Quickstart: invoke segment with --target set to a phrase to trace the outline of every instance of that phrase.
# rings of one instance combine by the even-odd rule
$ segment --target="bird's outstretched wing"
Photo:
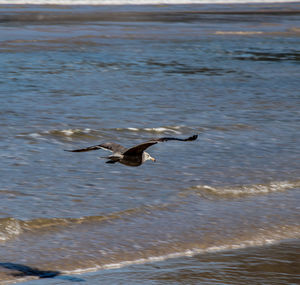
[[[198,135],[195,135],[191,136],[187,138],[184,139],[171,137],[165,137],[161,138],[151,139],[151,141],[162,142],[173,140],[180,141],[193,141],[197,139],[198,137]]]
[[[128,149],[122,154],[126,155],[136,155],[140,154],[149,147],[159,142],[163,142],[172,140],[181,141],[193,141],[197,139],[198,135],[194,135],[185,139],[169,137],[158,138],[152,139],[148,141],[135,146]]]
[[[144,143],[143,143],[130,148],[126,150],[123,154],[124,155],[138,155],[140,154],[149,147],[152,146],[152,145],[157,143],[159,141],[149,141]]]
[[[116,143],[108,142],[110,143],[105,143],[97,145],[84,148],[80,149],[71,150],[67,150],[65,151],[74,152],[84,152],[88,151],[97,150],[101,149],[108,150],[115,153],[117,152],[121,152],[120,153],[126,150],[126,148]]]

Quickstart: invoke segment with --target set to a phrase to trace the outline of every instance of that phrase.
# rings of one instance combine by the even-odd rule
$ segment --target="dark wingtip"
[[[198,137],[198,135],[194,135],[186,139],[186,141],[193,141],[197,139]]]

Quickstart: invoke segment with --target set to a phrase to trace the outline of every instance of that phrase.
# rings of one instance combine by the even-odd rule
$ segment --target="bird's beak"
[[[151,156],[151,160],[154,162],[156,162],[156,159],[152,157]]]

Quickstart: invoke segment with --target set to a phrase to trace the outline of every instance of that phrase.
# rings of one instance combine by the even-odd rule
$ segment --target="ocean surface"
[[[232,4],[230,3],[239,4],[264,3],[290,3],[294,2],[299,3],[299,0],[0,0],[0,4],[29,4],[50,5],[54,4],[55,5],[142,5],[149,4],[147,5],[166,4]]]
[[[25,284],[210,284],[300,284],[300,91],[299,68],[300,3],[262,4],[248,4],[77,6],[0,5],[0,284],[20,283]],[[63,151],[113,141],[128,147],[156,137],[176,137],[183,138],[198,133],[198,140],[191,142],[170,141],[154,145],[147,150],[157,161],[148,161],[139,167],[129,167],[119,164],[106,164],[102,157],[109,154],[103,150],[80,153],[72,153]]]

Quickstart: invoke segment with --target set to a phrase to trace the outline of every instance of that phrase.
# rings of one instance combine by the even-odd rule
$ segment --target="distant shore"
[[[143,6],[137,5],[117,6],[63,6],[27,5],[23,6],[15,5],[0,5],[0,23],[13,22],[49,22],[81,22],[90,21],[129,22],[175,22],[179,21],[186,22],[196,22],[204,20],[206,16],[227,16],[247,15],[251,16],[262,15],[300,15],[300,3],[296,6],[289,3],[283,3],[274,5],[260,4],[252,5],[246,4],[226,5],[222,4],[218,5],[213,4],[207,5],[175,5],[176,9],[173,10],[162,6]]]

